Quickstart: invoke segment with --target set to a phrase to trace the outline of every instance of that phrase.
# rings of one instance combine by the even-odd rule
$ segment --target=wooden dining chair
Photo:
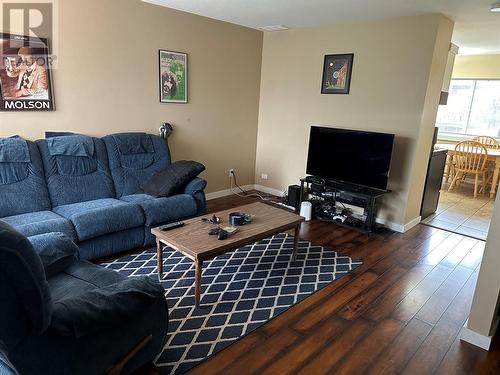
[[[498,149],[500,148],[500,144],[496,138],[489,136],[476,136],[471,140],[480,143],[488,149]]]
[[[488,153],[487,148],[481,143],[474,141],[462,141],[455,146],[455,152],[454,159],[456,164],[455,167],[455,174],[448,190],[451,191],[456,184],[459,186],[469,174],[474,175],[474,197],[478,197],[477,196],[480,175],[482,178],[482,187],[480,191],[484,194],[488,180],[488,171],[486,164]]]
[[[472,139],[472,140],[478,142],[482,144],[488,149],[490,150],[495,149],[500,149],[500,144],[496,138],[489,136],[477,136]],[[495,166],[495,162],[489,159],[486,163],[487,168],[489,173],[493,174]]]
[[[443,176],[445,180],[445,183],[448,183],[449,179],[453,179],[454,175],[456,174],[455,170],[455,166],[457,164],[455,163],[453,155],[447,154],[445,165],[444,173]]]

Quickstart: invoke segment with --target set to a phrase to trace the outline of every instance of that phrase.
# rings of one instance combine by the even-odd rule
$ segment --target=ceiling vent
[[[289,27],[282,25],[271,25],[269,26],[263,26],[258,28],[259,30],[272,32],[277,31],[281,31],[288,30],[289,28]]]

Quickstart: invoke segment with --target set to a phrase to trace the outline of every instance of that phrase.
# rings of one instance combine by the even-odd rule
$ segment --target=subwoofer
[[[302,200],[300,194],[301,189],[299,185],[290,185],[288,188],[287,203],[288,205],[294,207],[297,212],[300,208],[301,200]]]

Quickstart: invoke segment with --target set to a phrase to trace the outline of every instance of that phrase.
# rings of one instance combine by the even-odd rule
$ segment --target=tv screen
[[[385,190],[387,186],[394,138],[394,134],[389,134],[341,129],[311,126],[307,166],[307,174],[329,179]]]

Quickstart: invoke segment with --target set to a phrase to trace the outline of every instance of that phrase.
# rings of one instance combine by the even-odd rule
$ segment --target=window
[[[445,133],[471,136],[482,135],[487,135],[495,137],[500,137],[500,80],[452,80],[449,91],[448,104],[439,107],[436,124],[439,128],[440,134]]]

